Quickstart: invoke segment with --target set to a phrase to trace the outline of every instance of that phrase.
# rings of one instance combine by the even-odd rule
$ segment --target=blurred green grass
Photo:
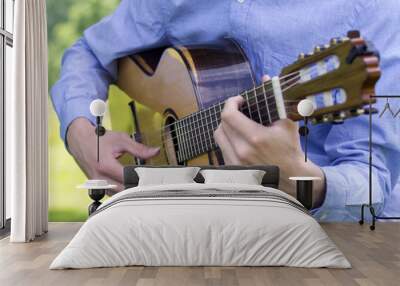
[[[86,190],[80,190],[76,189],[76,185],[84,182],[87,178],[79,168],[70,154],[66,150],[63,143],[58,135],[59,131],[59,122],[53,109],[50,105],[49,110],[49,195],[49,221],[84,221],[87,217],[87,207],[91,203]]]

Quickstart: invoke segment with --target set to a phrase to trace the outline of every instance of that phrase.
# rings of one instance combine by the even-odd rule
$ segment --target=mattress
[[[330,239],[318,223],[296,199],[276,189],[261,186],[232,184],[194,184],[188,184],[134,187],[121,192],[105,201],[99,208],[84,224],[72,240],[51,264],[50,269],[109,267],[140,265],[149,266],[276,266],[350,268],[350,264],[342,253]]]

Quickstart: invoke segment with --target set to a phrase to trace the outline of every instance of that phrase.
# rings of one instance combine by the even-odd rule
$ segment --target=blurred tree
[[[65,0],[61,1],[53,0],[47,0],[46,4],[47,8],[47,19],[49,42],[52,37],[51,32],[52,32],[52,28],[58,23],[63,22],[67,19],[68,14],[67,16],[68,9],[71,5],[71,3],[75,1],[73,0]]]
[[[57,0],[47,0],[48,29],[49,43],[49,84],[50,88],[54,84],[58,77],[61,59],[65,49],[71,46],[82,34],[85,29],[113,11],[118,4],[120,0],[87,0],[83,1],[77,0],[65,0],[61,1]]]

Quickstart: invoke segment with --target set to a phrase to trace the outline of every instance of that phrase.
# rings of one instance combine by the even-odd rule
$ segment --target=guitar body
[[[156,49],[123,58],[119,62],[118,86],[133,100],[130,104],[135,132],[135,140],[147,145],[161,147],[161,152],[157,157],[144,161],[136,160],[140,164],[162,165],[169,164],[196,165],[223,164],[223,158],[213,137],[214,131],[218,128],[224,103],[229,96],[241,95],[245,103],[238,109],[246,116],[257,123],[267,126],[280,119],[287,118],[297,122],[307,116],[314,123],[330,123],[339,124],[348,118],[365,114],[364,106],[374,102],[373,98],[375,85],[380,76],[379,59],[377,54],[357,31],[349,31],[348,37],[334,38],[327,45],[315,47],[314,52],[300,55],[295,62],[283,68],[280,74],[257,86],[249,62],[240,47],[234,42],[226,39],[212,44],[189,46],[178,46]],[[307,112],[298,113],[298,105],[303,101],[307,106]],[[116,113],[124,113],[118,107]]]
[[[143,163],[154,165],[178,164],[196,165],[223,164],[222,156],[219,151],[211,151],[185,162],[178,162],[173,138],[161,130],[167,130],[169,125],[179,119],[220,102],[256,85],[249,62],[243,52],[237,44],[229,40],[224,40],[214,44],[198,46],[181,46],[158,49],[124,58],[119,61],[118,85],[135,103],[140,108],[135,108],[135,118],[136,132],[140,132],[140,140],[144,144],[161,147],[160,155]]]

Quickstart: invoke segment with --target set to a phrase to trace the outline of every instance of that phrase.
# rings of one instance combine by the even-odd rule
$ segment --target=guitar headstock
[[[295,103],[306,98],[313,101],[315,109],[312,119],[314,123],[327,122],[340,122],[347,118],[359,115],[364,113],[363,106],[375,101],[372,97],[375,93],[375,85],[380,76],[379,59],[379,54],[373,50],[372,45],[366,42],[360,35],[358,31],[352,31],[344,38],[338,38],[332,39],[329,45],[317,46],[312,54],[301,54],[297,61],[283,69],[280,77],[285,101]],[[301,120],[302,118],[297,112],[295,104],[288,104],[287,109],[287,117],[293,120]]]

